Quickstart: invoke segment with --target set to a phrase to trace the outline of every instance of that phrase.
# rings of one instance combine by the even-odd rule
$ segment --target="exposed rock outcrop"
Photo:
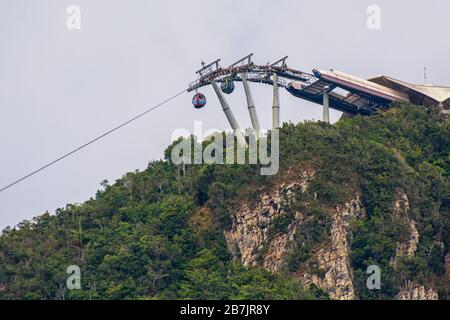
[[[410,216],[410,203],[407,194],[403,192],[399,192],[393,206],[393,214],[400,218],[404,219],[407,226],[409,235],[407,240],[401,243],[397,243],[396,252],[392,260],[392,264],[394,268],[397,268],[398,260],[404,257],[410,257],[414,256],[417,250],[419,242],[419,233],[415,221],[412,220]],[[396,298],[398,300],[438,300],[438,294],[435,290],[411,281],[408,281],[401,289]]]
[[[396,253],[392,260],[392,264],[395,268],[399,258],[406,257],[410,257],[414,256],[418,246],[419,240],[419,233],[417,229],[416,224],[410,217],[410,206],[408,197],[405,192],[400,192],[394,202],[393,209],[393,214],[405,220],[405,222],[409,230],[409,236],[407,240],[402,243],[398,243],[396,249]]]
[[[283,232],[274,234],[274,220],[278,217],[288,214],[284,206],[296,193],[305,191],[314,175],[314,171],[303,171],[295,182],[281,183],[268,192],[262,193],[255,202],[243,204],[234,211],[233,218],[233,224],[231,230],[224,231],[228,247],[235,260],[239,260],[246,266],[261,266],[272,272],[282,271],[286,266],[287,254],[294,248],[296,232],[307,218],[300,212],[296,212]],[[352,238],[351,225],[351,220],[361,218],[366,214],[358,195],[353,199],[344,205],[328,211],[331,218],[330,237],[328,242],[320,244],[308,262],[303,264],[296,274],[305,285],[313,285],[327,292],[331,299],[340,300],[349,300],[356,299],[350,256]],[[394,269],[400,258],[414,256],[417,250],[419,241],[419,235],[416,224],[410,217],[410,204],[406,193],[400,191],[393,205],[393,214],[405,222],[409,229],[409,237],[403,242],[397,244],[396,255],[391,259]],[[437,299],[438,295],[435,290],[409,281],[395,298],[405,300],[428,300]]]
[[[256,207],[252,208],[246,203],[235,212],[233,222],[233,228],[229,231],[225,231],[225,237],[227,241],[228,247],[234,258],[236,259],[240,256],[242,263],[247,266],[257,265],[261,250],[265,241],[268,237],[269,231],[269,226],[274,218],[282,213],[280,204],[281,200],[280,192],[278,191],[272,196],[268,194],[264,194],[260,196],[260,200]]]
[[[305,272],[299,275],[305,284],[313,284],[327,292],[331,299],[344,300],[351,300],[356,298],[353,282],[353,276],[350,264],[350,245],[351,241],[350,220],[364,215],[364,210],[358,197],[341,208],[338,207],[332,214],[331,238],[329,243],[326,247],[319,250],[316,254],[316,258],[319,269],[323,272],[324,276],[322,277],[316,274]]]
[[[401,290],[397,296],[396,297],[397,300],[437,300],[438,298],[438,294],[434,289],[428,288],[428,289],[421,285],[412,282],[408,282]]]
[[[232,229],[224,232],[228,247],[234,258],[235,259],[240,259],[245,266],[263,265],[267,269],[273,271],[280,271],[284,265],[284,257],[286,253],[288,244],[293,238],[296,230],[301,221],[301,214],[296,212],[294,221],[288,228],[288,232],[276,235],[270,242],[268,240],[273,221],[276,217],[285,213],[283,206],[283,202],[297,192],[305,192],[309,182],[314,175],[314,171],[309,170],[301,172],[295,182],[287,184],[281,184],[276,187],[269,193],[263,193],[259,198],[257,202],[251,205],[247,204],[242,205],[234,214]],[[262,257],[262,252],[264,248],[266,253]]]
[[[303,171],[295,182],[288,184],[282,184],[276,187],[269,193],[262,194],[254,205],[244,204],[235,211],[233,218],[233,225],[231,230],[225,232],[225,237],[230,251],[235,259],[240,259],[245,266],[253,266],[260,265],[269,271],[276,272],[282,270],[286,265],[286,256],[293,248],[293,242],[295,234],[305,218],[301,212],[296,212],[293,220],[285,232],[279,233],[269,239],[269,234],[275,218],[285,213],[283,206],[285,202],[297,192],[304,192],[314,175],[313,171]],[[299,278],[306,285],[313,284],[327,292],[332,299],[355,299],[352,270],[350,264],[350,246],[351,240],[350,223],[351,219],[363,216],[365,213],[358,195],[355,199],[344,205],[331,210],[332,223],[330,232],[331,236],[329,243],[323,245],[314,255],[313,259],[321,272],[315,272],[307,270],[298,273]]]
[[[297,212],[293,223],[289,225],[287,233],[281,233],[275,236],[275,238],[270,242],[269,247],[267,252],[264,256],[263,263],[263,267],[271,272],[275,272],[280,271],[284,268],[286,264],[286,260],[285,258],[286,254],[290,248],[289,244],[290,245],[294,239],[295,234],[303,219],[302,213]]]

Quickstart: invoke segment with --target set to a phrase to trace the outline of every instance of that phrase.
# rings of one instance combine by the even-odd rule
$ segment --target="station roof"
[[[450,87],[429,85],[420,85],[412,84],[399,80],[385,76],[380,76],[369,79],[370,81],[389,88],[402,92],[406,93],[409,97],[412,103],[421,105],[438,107],[441,103],[445,110],[450,110]]]

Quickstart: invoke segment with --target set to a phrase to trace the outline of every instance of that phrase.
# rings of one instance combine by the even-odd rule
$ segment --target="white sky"
[[[184,88],[194,79],[201,60],[210,61],[220,57],[225,66],[253,51],[255,62],[263,64],[289,54],[288,66],[308,72],[315,68],[333,68],[364,77],[383,74],[414,83],[423,83],[423,68],[427,66],[429,82],[450,86],[450,18],[450,2],[445,0],[411,1],[404,0],[288,1],[234,0],[221,1],[91,0],[1,0],[0,8],[0,187],[52,160]],[[113,181],[126,172],[145,168],[149,160],[161,158],[174,130],[180,128],[193,129],[194,120],[203,120],[205,128],[228,129],[228,124],[211,89],[204,88],[209,101],[205,110],[194,110],[191,105],[191,95],[187,94],[159,110],[9,190],[0,193],[0,229],[73,202],[82,202],[94,195],[102,179]],[[281,120],[297,122],[307,119],[320,119],[322,111],[319,106],[297,99],[281,90]],[[253,92],[263,127],[271,127],[271,87],[253,85]],[[229,101],[242,127],[250,126],[242,88],[238,84],[236,92]],[[70,32],[66,27],[66,9],[71,3],[81,7],[82,30]],[[366,28],[367,7],[374,4],[382,9],[381,30],[376,31]],[[332,111],[332,121],[338,119],[340,113]]]

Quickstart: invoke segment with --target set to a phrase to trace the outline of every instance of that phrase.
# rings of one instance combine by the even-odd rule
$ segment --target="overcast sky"
[[[418,0],[287,1],[237,0],[218,1],[128,0],[0,0],[0,187],[52,160],[184,88],[193,80],[202,60],[209,61],[220,57],[225,66],[253,51],[255,62],[263,64],[289,54],[288,66],[308,72],[315,68],[332,68],[365,77],[383,74],[414,83],[424,83],[423,67],[428,67],[428,82],[450,86],[450,2],[446,0]],[[202,120],[206,128],[228,129],[227,122],[210,88],[204,88],[209,101],[204,111],[192,109],[190,94],[186,94],[127,127],[24,182],[0,194],[0,229],[71,203],[80,203],[94,195],[103,179],[113,181],[126,172],[146,168],[148,161],[161,158],[174,130],[180,128],[193,129],[194,120]],[[298,122],[307,119],[320,119],[322,112],[320,106],[305,102],[281,90],[281,109],[282,121]],[[271,88],[253,85],[253,90],[262,126],[268,128],[271,122]],[[242,127],[251,126],[240,85],[229,101]],[[66,9],[71,3],[81,8],[81,30],[68,30]],[[381,9],[381,30],[369,30],[366,25],[368,5],[378,5]],[[333,110],[331,117],[334,122],[341,114]]]

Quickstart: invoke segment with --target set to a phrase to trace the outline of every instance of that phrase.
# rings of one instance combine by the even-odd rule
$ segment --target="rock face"
[[[398,259],[402,257],[410,257],[415,255],[419,241],[419,233],[417,229],[416,224],[410,217],[410,206],[408,196],[403,192],[399,192],[398,196],[394,203],[393,208],[393,214],[405,220],[406,223],[409,229],[409,239],[402,243],[397,243],[396,253],[392,260],[392,266],[396,267]]]
[[[260,196],[260,200],[256,207],[251,208],[246,204],[239,208],[234,217],[232,230],[225,232],[225,237],[227,241],[228,247],[234,258],[240,257],[243,264],[247,266],[257,265],[264,242],[268,239],[269,227],[273,219],[281,213],[281,208],[280,204],[281,200],[280,191],[272,196],[268,194],[264,194]]]
[[[393,206],[393,214],[405,220],[405,222],[409,230],[409,237],[405,242],[397,243],[396,252],[391,262],[394,269],[397,268],[398,259],[405,257],[410,257],[414,256],[417,250],[420,238],[415,221],[410,218],[410,203],[407,194],[403,192],[399,192]],[[433,288],[425,288],[425,286],[409,281],[401,289],[399,293],[396,297],[397,300],[438,300],[438,294]]]
[[[277,234],[268,244],[269,233],[274,219],[279,216],[285,213],[282,203],[296,192],[304,192],[308,185],[308,183],[314,175],[314,171],[304,171],[299,174],[297,181],[287,184],[281,184],[273,189],[270,193],[265,193],[261,195],[255,205],[244,204],[233,214],[233,225],[231,230],[224,232],[229,250],[235,259],[240,259],[245,266],[263,265],[268,270],[275,272],[281,270],[285,264],[284,257],[286,253],[289,242],[292,241],[296,230],[301,221],[301,213],[296,213],[294,222],[288,228],[288,232]],[[266,253],[262,254],[264,247]]]
[[[277,186],[272,192],[262,194],[255,205],[251,207],[247,204],[242,205],[234,214],[232,230],[225,231],[225,237],[230,251],[235,259],[240,259],[245,266],[253,266],[260,265],[269,271],[276,272],[282,270],[286,265],[286,255],[291,249],[295,234],[304,219],[302,212],[296,212],[294,220],[287,228],[286,232],[280,233],[269,239],[269,232],[276,217],[284,214],[283,202],[296,192],[304,192],[314,175],[313,171],[304,171],[296,182]],[[313,284],[327,292],[332,299],[356,299],[352,279],[352,272],[349,259],[351,238],[349,221],[353,218],[360,217],[365,214],[358,196],[356,198],[343,206],[331,210],[332,223],[331,230],[331,241],[320,249],[314,256],[322,276],[306,271],[299,273],[299,277],[305,285]]]
[[[295,220],[288,228],[287,232],[276,235],[269,245],[268,252],[264,255],[263,262],[263,267],[267,270],[274,272],[280,271],[284,268],[286,263],[285,258],[286,254],[290,248],[290,244],[294,239],[295,234],[303,219],[303,216],[297,212],[295,216]]]
[[[284,206],[293,195],[298,192],[305,192],[314,176],[314,171],[303,171],[295,182],[279,184],[269,192],[264,193],[252,204],[243,204],[233,213],[233,224],[231,230],[224,232],[228,247],[235,260],[240,259],[245,266],[261,266],[272,272],[277,272],[285,269],[287,254],[293,250],[295,245],[295,235],[306,218],[301,212],[296,212],[290,223],[284,231],[274,235],[271,231],[274,226],[274,219],[287,213]],[[331,218],[330,237],[328,243],[320,243],[309,261],[303,264],[296,273],[298,277],[306,286],[313,285],[327,292],[332,300],[351,300],[357,298],[353,282],[353,275],[350,258],[352,235],[350,222],[355,219],[359,219],[365,216],[365,210],[357,193],[354,199],[343,205],[327,209]],[[419,242],[419,235],[416,224],[410,217],[410,202],[405,192],[399,192],[393,204],[393,214],[400,218],[409,228],[409,236],[403,243],[397,243],[396,253],[392,260],[392,265],[395,269],[399,259],[403,257],[411,257],[416,253]],[[395,298],[405,300],[429,300],[438,298],[438,294],[434,289],[409,281]]]
[[[438,300],[438,296],[437,292],[433,289],[427,289],[423,286],[412,282],[408,282],[401,290],[397,296],[396,297],[397,300]]]
[[[355,199],[341,208],[337,208],[332,214],[333,223],[332,221],[330,243],[324,248],[320,249],[316,254],[316,258],[319,269],[323,272],[324,277],[306,272],[300,275],[305,284],[313,284],[327,292],[331,299],[342,300],[351,300],[356,298],[353,282],[353,276],[350,264],[350,251],[351,235],[349,222],[353,218],[363,217],[364,213],[359,197]]]

